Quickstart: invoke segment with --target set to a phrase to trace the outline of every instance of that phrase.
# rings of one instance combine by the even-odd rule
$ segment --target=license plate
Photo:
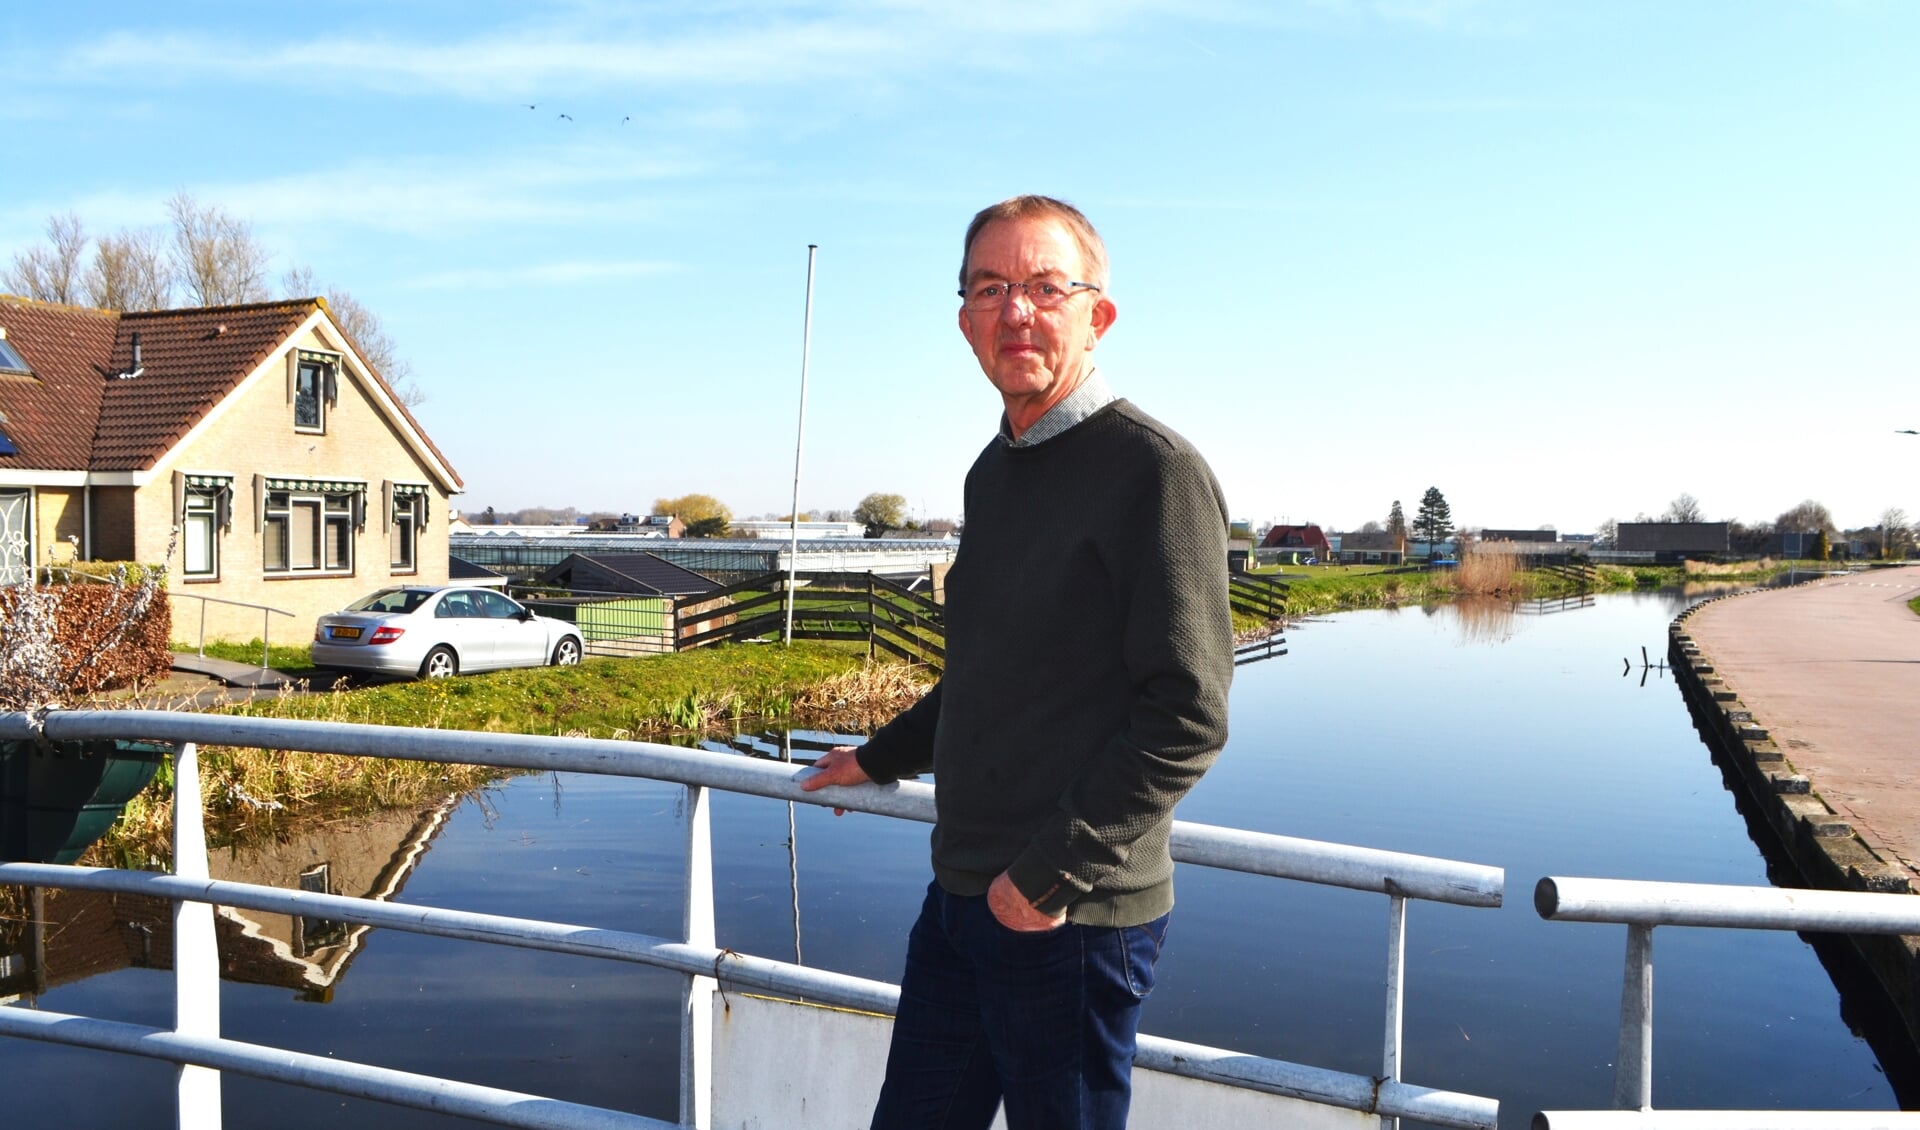
[[[335,627],[331,629],[331,639],[358,639],[361,635],[361,629],[357,627]]]

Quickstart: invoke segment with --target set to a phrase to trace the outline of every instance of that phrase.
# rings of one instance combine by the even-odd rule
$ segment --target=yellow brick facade
[[[448,486],[381,408],[377,388],[348,361],[339,368],[336,401],[326,404],[323,433],[296,430],[288,367],[288,352],[297,349],[341,353],[324,324],[297,336],[245,380],[183,443],[156,465],[149,481],[134,489],[134,558],[153,562],[167,556],[177,522],[175,474],[228,477],[231,481],[230,525],[217,531],[217,579],[187,579],[184,570],[185,547],[174,543],[169,560],[176,641],[192,644],[200,640],[203,613],[206,640],[249,640],[266,636],[273,643],[301,644],[311,639],[315,619],[391,582],[444,584],[448,577]],[[364,483],[363,523],[352,533],[352,568],[342,573],[268,574],[262,520],[265,486],[255,478]],[[391,566],[383,487],[387,481],[426,489],[426,520],[417,537],[414,570],[397,572]],[[209,597],[278,609],[290,617],[196,598]]]

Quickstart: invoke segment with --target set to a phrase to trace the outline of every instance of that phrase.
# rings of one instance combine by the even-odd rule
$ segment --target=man
[[[803,788],[854,785],[933,770],[938,814],[931,845],[935,878],[912,932],[885,1081],[872,1124],[878,1128],[986,1128],[1003,1099],[1010,1128],[1125,1126],[1137,1026],[1173,904],[1168,840],[1174,807],[1224,745],[1232,653],[1225,569],[1226,508],[1207,465],[1185,440],[1109,391],[1091,355],[1116,318],[1102,240],[1078,209],[1049,197],[1023,195],[981,211],[966,231],[959,326],[1005,407],[1000,430],[966,477],[964,538],[947,580],[946,668],[938,685],[864,744],[824,754]]]

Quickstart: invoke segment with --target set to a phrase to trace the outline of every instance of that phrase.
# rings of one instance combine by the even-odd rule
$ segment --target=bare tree
[[[194,303],[204,306],[231,305],[265,300],[269,293],[266,282],[268,254],[255,238],[250,225],[217,205],[202,205],[183,190],[167,200],[167,208],[173,223],[173,263],[176,274]]]
[[[173,274],[161,237],[152,229],[124,229],[116,234],[99,237],[95,242],[94,260],[87,270],[83,284],[90,305],[120,311],[160,310],[169,306],[172,298]]]
[[[1660,520],[1664,522],[1681,523],[1696,523],[1705,521],[1703,510],[1699,501],[1690,494],[1683,492],[1672,501]]]
[[[1796,506],[1782,513],[1775,521],[1776,530],[1783,533],[1819,532],[1831,535],[1837,529],[1826,506],[1808,498]]]
[[[82,301],[81,262],[88,241],[81,219],[73,213],[50,216],[46,227],[48,243],[17,253],[4,278],[6,288],[25,297],[64,304],[76,304]]]
[[[330,288],[325,295],[334,320],[352,341],[357,352],[384,378],[400,400],[411,409],[428,399],[412,377],[412,365],[401,355],[379,316],[344,289]]]
[[[402,357],[379,316],[344,289],[319,285],[310,267],[301,265],[290,268],[282,277],[282,294],[288,298],[324,297],[335,322],[348,336],[359,355],[387,382],[401,402],[411,409],[427,401],[426,394],[413,379],[411,363]]]
[[[1889,507],[1880,517],[1881,536],[1883,548],[1883,556],[1889,558],[1905,558],[1912,544],[1912,532],[1908,517],[1901,507]]]

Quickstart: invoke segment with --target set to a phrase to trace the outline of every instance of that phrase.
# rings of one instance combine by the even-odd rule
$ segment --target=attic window
[[[337,401],[339,355],[298,349],[289,357],[289,399],[293,403],[296,432],[325,434],[327,408]]]
[[[4,330],[0,330],[0,373],[32,376],[31,369],[15,347],[6,339]]]

